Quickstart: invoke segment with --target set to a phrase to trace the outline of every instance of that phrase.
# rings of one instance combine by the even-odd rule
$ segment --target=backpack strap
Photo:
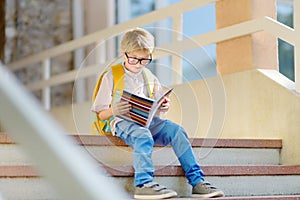
[[[106,135],[106,134],[102,129],[105,124],[105,122],[101,121],[97,113],[92,112],[91,123],[91,130],[93,135],[97,135],[98,134],[102,135]],[[103,76],[109,71],[107,70],[103,72],[98,79],[98,80],[95,86],[92,97],[92,104],[94,104],[94,102],[98,93],[100,86],[102,82]]]
[[[118,65],[111,66],[112,73],[113,77],[113,87],[112,96],[112,100],[111,104],[115,102],[119,99],[122,94],[122,93],[124,89],[124,70],[122,64],[116,64]]]
[[[144,79],[147,85],[148,94],[150,98],[154,99],[154,86],[155,80],[154,76],[150,70],[146,68],[145,69],[144,67],[143,72]]]

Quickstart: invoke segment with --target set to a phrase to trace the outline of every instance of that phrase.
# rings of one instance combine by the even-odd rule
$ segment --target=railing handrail
[[[260,18],[247,21],[237,24],[233,25],[210,32],[196,36],[192,37],[192,38],[174,42],[170,44],[158,47],[159,49],[163,49],[167,51],[160,52],[158,51],[154,56],[156,59],[165,56],[168,51],[182,52],[195,48],[195,44],[200,44],[204,46],[212,44],[234,38],[246,35],[265,30],[284,40],[289,43],[294,45],[296,42],[295,31],[291,28],[285,25],[281,24],[275,20],[269,17],[264,17]],[[99,71],[99,67],[96,63],[92,65],[86,66],[86,68],[72,70],[68,72],[54,76],[47,80],[43,80],[32,83],[27,85],[27,88],[32,91],[42,89],[51,86],[67,83],[75,80],[75,78],[83,78],[88,77],[93,75]],[[103,64],[105,66],[110,63],[108,62]]]
[[[18,61],[13,62],[8,64],[8,67],[13,71],[21,69],[31,64],[34,64],[38,62],[42,62],[43,60],[57,56],[86,46],[90,44],[96,43],[100,43],[106,39],[112,37],[112,35],[118,35],[127,30],[134,27],[138,26],[142,26],[156,22],[173,16],[180,15],[185,12],[193,10],[218,1],[220,0],[186,0],[154,11],[144,15],[123,23],[118,24],[112,27],[89,34],[80,38],[76,39],[70,41],[47,50],[42,51],[31,56],[25,57]]]

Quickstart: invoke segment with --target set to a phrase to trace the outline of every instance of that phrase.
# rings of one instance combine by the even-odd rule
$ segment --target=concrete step
[[[267,139],[204,139],[198,138],[196,139],[189,139],[192,145],[197,159],[201,165],[206,175],[206,179],[224,190],[227,196],[255,196],[300,194],[300,166],[279,166],[279,161],[280,151],[282,147],[282,141],[275,139],[271,140]],[[32,164],[8,135],[4,133],[0,133],[0,190],[4,197],[9,197],[6,199],[57,199],[57,195],[50,185],[33,169]],[[133,179],[132,158],[132,150],[118,138],[114,137],[83,135],[77,135],[72,137],[86,150],[97,160],[104,165],[110,179],[126,189],[132,195],[133,189],[132,183]],[[181,198],[190,196],[191,187],[187,183],[182,170],[178,163],[174,154],[170,147],[156,146],[153,153],[154,163],[156,165],[155,180],[160,183],[176,190]],[[269,184],[275,182],[279,184]]]
[[[206,176],[206,179],[223,190],[227,196],[253,196],[276,195],[283,195],[300,194],[300,166],[282,166],[277,165],[273,166],[201,166]],[[186,182],[183,171],[180,166],[156,166],[155,177],[155,181],[156,181],[164,185],[177,191],[180,196],[189,196],[191,192],[191,187]],[[127,184],[126,188],[130,194],[133,192],[132,183],[133,170],[131,166],[118,166],[120,167],[112,166],[105,168],[113,177],[118,177],[118,180],[122,185]]]
[[[35,200],[58,199],[59,196],[49,183],[45,179],[40,177],[35,169],[31,166],[27,165],[22,166],[0,166],[0,191],[3,199],[20,200]]]
[[[211,139],[191,138],[190,141],[193,147],[196,159],[202,165],[238,165],[276,165],[280,164],[280,151],[282,147],[282,140],[257,139]],[[131,165],[133,157],[131,148],[126,145],[119,138],[114,137],[82,135],[73,136],[80,145],[84,147],[99,163],[106,165]],[[32,164],[27,157],[11,139],[9,136],[4,133],[0,133],[0,165],[21,165]],[[178,165],[179,163],[170,146],[165,147],[159,146],[155,146],[153,153],[153,160],[155,165]]]
[[[202,166],[203,169],[206,175],[206,179],[223,190],[227,197],[234,197],[245,196],[248,198],[255,196],[294,195],[300,195],[300,165],[298,166]],[[10,197],[7,199],[19,199],[14,196],[20,197],[26,195],[34,195],[40,198],[42,194],[48,194],[45,196],[49,199],[55,198],[56,194],[39,175],[32,166],[0,166],[0,190],[4,197]],[[184,177],[184,173],[180,166],[156,166],[155,176],[155,180],[161,184],[178,191],[179,197],[189,198],[191,192],[191,188]],[[132,195],[134,189],[132,185],[133,179],[133,171],[132,166],[107,166],[103,168],[107,170],[110,179],[125,189],[128,193]],[[34,199],[33,197],[29,199]]]
[[[280,151],[282,147],[282,140],[258,139],[231,139],[191,138],[190,141],[192,145],[197,161],[203,165],[238,165],[236,166],[245,165],[278,165],[280,162]],[[81,136],[79,135],[74,138],[82,145],[83,145],[92,156],[101,163],[105,165],[128,165],[132,164],[132,149],[122,142],[119,138],[110,136],[111,137],[103,136]],[[154,165],[180,165],[170,146],[165,147],[159,146],[155,146],[153,153],[153,157]]]
[[[0,166],[3,165],[27,165],[32,164],[32,163],[29,158],[25,154],[19,146],[20,145],[15,144],[15,143],[9,135],[3,132],[0,132]]]

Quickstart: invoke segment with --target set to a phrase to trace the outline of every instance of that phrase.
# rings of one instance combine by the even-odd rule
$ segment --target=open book
[[[132,121],[142,126],[149,127],[151,122],[157,111],[163,102],[163,98],[169,94],[174,89],[172,88],[164,92],[157,100],[145,97],[142,97],[124,90],[122,95],[121,98],[122,101],[128,101],[131,106],[131,110],[130,108],[129,114],[123,115],[119,115],[118,117],[128,120]]]

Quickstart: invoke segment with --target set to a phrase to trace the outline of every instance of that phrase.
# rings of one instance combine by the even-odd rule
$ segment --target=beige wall
[[[50,111],[50,113],[70,134],[79,134],[90,135],[91,133],[89,123],[90,125],[90,121],[91,113],[89,107],[90,109],[90,105],[89,101],[84,103],[76,104],[60,107],[55,108]]]
[[[205,81],[198,81],[191,84],[190,86],[186,85],[177,86],[175,91],[178,96],[187,96],[187,99],[181,99],[180,104],[174,99],[175,103],[182,107],[176,107],[169,113],[169,117],[180,123],[178,113],[186,109],[190,109],[185,116],[183,125],[189,132],[189,134],[195,137],[208,137],[218,135],[222,138],[276,138],[283,139],[282,164],[300,164],[300,148],[296,141],[300,141],[300,136],[299,132],[300,128],[300,97],[289,88],[293,83],[274,70],[267,70],[266,74],[271,76],[271,78],[256,70],[242,72],[223,76],[226,97],[225,98],[226,112],[223,129],[220,133],[211,132],[207,130],[215,130],[220,128],[216,127],[209,127],[219,125],[215,122],[211,121],[212,117],[212,111],[221,107],[213,105],[212,100],[208,93]],[[196,114],[196,106],[192,103],[193,109],[187,107],[192,104],[188,104],[190,96],[185,94],[191,86],[197,93],[197,98],[200,99],[199,104],[200,109],[197,110],[201,113]],[[223,120],[222,112],[217,113],[216,120]],[[198,130],[194,132],[195,123],[199,122]],[[214,83],[217,79],[212,80]]]
[[[226,75],[217,78],[213,78],[175,86],[172,98],[172,106],[166,117],[182,125],[187,131],[190,137],[223,138],[276,138],[283,139],[282,164],[300,164],[300,151],[298,141],[300,141],[300,136],[299,132],[300,128],[300,98],[290,88],[293,83],[274,70],[267,70],[267,76],[260,71],[256,70],[250,70],[242,72]],[[71,133],[90,134],[89,123],[90,116],[89,107],[89,103],[82,104],[73,106],[74,111],[72,113],[72,106],[57,109],[50,111]]]

